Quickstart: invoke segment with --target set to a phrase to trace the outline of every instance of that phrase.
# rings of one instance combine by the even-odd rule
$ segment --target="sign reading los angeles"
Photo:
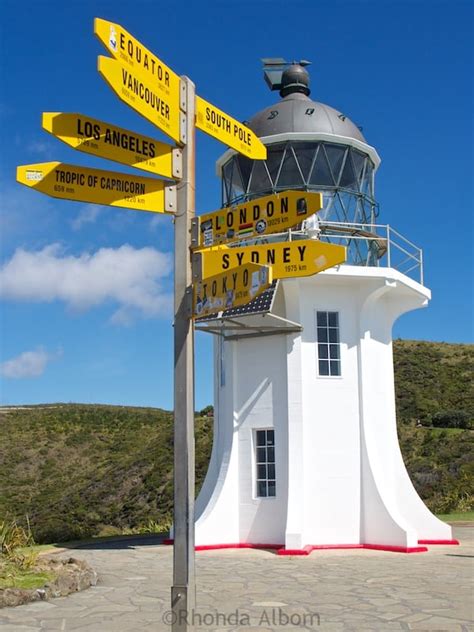
[[[219,140],[230,147],[252,159],[266,159],[267,155],[267,151],[266,147],[254,133],[253,131],[215,106],[196,95],[196,127]]]
[[[195,283],[193,287],[193,316],[197,318],[206,316],[220,312],[224,310],[239,307],[246,304],[271,286],[272,280],[272,271],[271,267],[252,264],[248,264],[229,270]]]
[[[48,112],[43,114],[42,125],[44,129],[68,145],[77,150],[169,178],[180,178],[182,174],[182,150],[157,141],[153,139],[81,114],[73,113],[54,113]]]
[[[159,212],[176,212],[176,186],[167,186],[165,181],[103,170],[82,167],[56,162],[50,162],[26,165],[17,167],[17,178],[18,182],[43,193],[57,198],[83,202],[114,206],[144,211]]]
[[[114,64],[110,59],[99,57],[99,72],[118,96],[125,102],[175,140],[180,141],[180,77],[175,73],[120,25],[95,17],[94,24],[94,33],[116,61]]]
[[[208,247],[242,239],[260,237],[270,234],[283,232],[297,225],[320,210],[323,205],[322,194],[288,190],[280,193],[258,198],[234,207],[224,208],[214,212],[202,215],[193,220],[193,242],[197,248]]]
[[[272,266],[273,279],[306,276],[315,274],[333,266],[344,263],[346,259],[346,247],[310,239],[271,243],[263,245],[230,247],[222,246],[203,250],[194,254],[193,259],[195,277],[203,280],[249,263]]]

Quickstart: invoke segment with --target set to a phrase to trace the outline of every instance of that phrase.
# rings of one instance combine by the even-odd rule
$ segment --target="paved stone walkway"
[[[455,528],[455,536],[462,541],[462,546],[431,547],[429,553],[405,554],[364,550],[340,551],[316,551],[307,557],[280,558],[271,552],[250,550],[203,552],[197,553],[198,593],[198,609],[195,617],[196,629],[210,631],[260,631],[299,632],[303,630],[340,631],[375,631],[410,630],[436,632],[472,630],[472,577],[474,553],[474,529],[465,526]],[[93,545],[71,553],[86,560],[100,573],[97,587],[65,598],[0,610],[0,632],[21,632],[86,630],[92,632],[168,632],[169,598],[172,570],[172,548],[141,540]]]

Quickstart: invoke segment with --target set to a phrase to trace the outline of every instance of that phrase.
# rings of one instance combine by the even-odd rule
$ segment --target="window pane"
[[[265,431],[258,431],[256,432],[257,438],[257,446],[265,446]]]
[[[278,180],[277,185],[278,187],[289,186],[299,186],[303,185],[303,181],[291,147],[288,146]]]
[[[332,145],[325,145],[326,153],[331,169],[333,175],[336,182],[338,182],[340,172],[346,149],[344,147]]]
[[[326,328],[318,327],[317,330],[317,334],[318,342],[328,342],[328,331]]]
[[[275,497],[276,495],[276,485],[275,481],[269,481],[268,484],[268,496],[271,497]]]
[[[267,495],[267,485],[266,481],[258,481],[257,484],[257,496],[260,497],[266,497]]]
[[[328,322],[328,313],[326,312],[319,312],[318,310],[317,315],[317,323],[318,327],[323,326],[327,326]]]
[[[335,184],[322,146],[320,146],[312,171],[310,179],[311,184],[318,185],[334,186]]]
[[[301,146],[301,144],[297,144],[294,148],[297,159],[304,178],[306,183],[307,182],[312,164],[315,152],[316,146]]]
[[[266,480],[267,478],[267,466],[265,465],[257,465],[257,479],[262,480]]]
[[[268,470],[268,479],[275,480],[275,466],[274,464],[270,464],[267,466]]]
[[[329,374],[329,362],[326,360],[319,360],[319,375],[326,376],[330,375]]]
[[[267,455],[268,463],[275,463],[274,449],[273,447],[269,447],[268,449],[267,447]]]
[[[332,361],[331,359],[330,364],[331,375],[334,375],[339,376],[340,374],[340,362],[338,361]]]
[[[337,359],[337,360],[340,359],[339,350],[339,345],[337,344],[330,344],[329,347],[330,357],[332,360]]]
[[[276,180],[284,152],[284,145],[277,145],[276,147],[267,147],[267,157],[266,164],[272,180],[274,184]]]
[[[338,313],[336,312],[328,312],[328,323],[330,327],[338,327]]]
[[[252,173],[250,179],[249,192],[253,194],[254,193],[259,193],[266,192],[270,193],[272,190],[272,184],[269,177],[264,161],[257,160],[254,161]]]
[[[318,344],[318,355],[319,359],[328,359],[328,345],[326,344]]]
[[[257,463],[265,463],[266,461],[266,448],[257,448]]]
[[[339,342],[338,329],[334,328],[329,328],[329,342],[334,343],[335,343]]]
[[[253,161],[246,157],[240,154],[233,159],[236,159],[239,165],[243,183],[245,190],[247,190],[250,174],[252,169]]]
[[[274,430],[268,430],[267,433],[267,445],[274,445]]]

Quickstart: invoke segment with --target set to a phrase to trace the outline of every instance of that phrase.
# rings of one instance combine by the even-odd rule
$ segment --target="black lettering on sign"
[[[229,267],[229,254],[223,254],[222,261],[222,269],[228,269]]]

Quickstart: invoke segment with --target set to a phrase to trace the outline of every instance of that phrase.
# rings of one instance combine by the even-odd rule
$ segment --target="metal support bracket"
[[[166,212],[175,213],[177,209],[177,190],[176,185],[164,186],[164,208]]]
[[[179,148],[174,148],[172,151],[172,174],[174,178],[181,179],[182,177],[183,171],[182,150]]]
[[[180,108],[183,112],[187,112],[187,86],[185,82],[181,79],[180,80]]]
[[[198,247],[199,243],[199,219],[198,217],[194,217],[191,221],[191,244],[193,248],[194,248]]]
[[[199,252],[192,252],[192,272],[193,282],[198,282],[202,280],[202,254]]]
[[[180,139],[181,143],[186,144],[187,142],[187,134],[186,130],[187,124],[187,117],[185,113],[180,112]]]

